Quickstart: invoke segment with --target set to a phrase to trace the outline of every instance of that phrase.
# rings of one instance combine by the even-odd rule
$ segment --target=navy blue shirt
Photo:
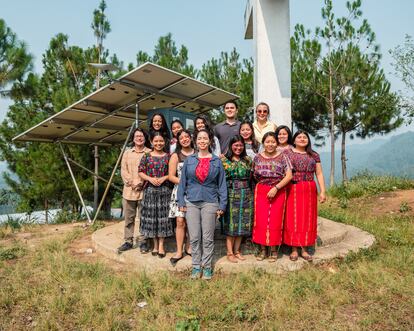
[[[219,203],[219,209],[225,211],[227,204],[227,188],[224,168],[221,161],[214,153],[210,161],[209,170],[207,177],[203,183],[201,183],[196,176],[196,170],[199,160],[197,153],[192,155],[188,156],[184,163],[181,174],[177,195],[178,203],[178,207],[186,207],[185,199],[191,202],[200,202]]]

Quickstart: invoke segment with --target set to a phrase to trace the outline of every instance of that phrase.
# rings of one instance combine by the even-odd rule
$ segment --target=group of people
[[[300,256],[309,262],[313,259],[306,248],[315,244],[317,233],[317,208],[318,192],[314,177],[316,176],[320,192],[318,201],[325,202],[325,185],[319,155],[312,150],[309,134],[299,129],[293,136],[288,126],[277,126],[269,120],[269,106],[263,102],[256,106],[256,122],[237,121],[238,105],[234,101],[224,104],[225,121],[212,127],[208,118],[200,114],[194,121],[194,133],[188,131],[178,119],[171,122],[170,131],[163,114],[155,113],[150,120],[149,136],[141,128],[136,129],[133,136],[134,146],[123,154],[121,173],[124,183],[123,202],[125,217],[125,242],[118,250],[122,252],[132,248],[133,244],[135,217],[140,216],[138,244],[142,253],[150,252],[148,239],[152,239],[152,255],[164,258],[166,254],[164,243],[165,238],[176,235],[177,250],[169,261],[174,265],[187,254],[192,256],[192,267],[191,278],[211,279],[213,274],[212,263],[214,248],[214,235],[217,219],[221,224],[222,233],[226,236],[227,258],[231,263],[238,263],[247,259],[242,255],[241,246],[244,238],[249,238],[260,247],[256,260],[275,262],[278,256],[278,248],[283,244],[291,246],[290,260],[296,261]]]

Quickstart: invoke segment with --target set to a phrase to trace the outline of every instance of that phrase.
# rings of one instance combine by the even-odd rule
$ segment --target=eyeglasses
[[[256,112],[259,114],[266,114],[269,112],[266,110],[257,110]]]

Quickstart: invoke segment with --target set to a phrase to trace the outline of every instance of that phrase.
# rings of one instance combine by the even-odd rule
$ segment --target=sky
[[[141,50],[151,53],[159,37],[171,32],[177,45],[185,45],[189,51],[189,62],[198,68],[213,57],[218,58],[222,51],[231,51],[234,46],[244,59],[253,56],[253,41],[244,39],[244,13],[246,4],[246,0],[213,0],[205,1],[183,0],[108,0],[106,13],[111,25],[111,31],[104,42],[105,46],[126,64],[135,61],[137,52]],[[29,50],[35,57],[34,72],[42,72],[41,58],[51,38],[58,33],[68,34],[70,44],[85,47],[93,45],[95,40],[91,26],[93,10],[98,7],[100,0],[38,0],[0,0],[0,16],[13,31],[18,35],[19,39],[25,41]],[[414,25],[412,18],[414,11],[414,0],[363,0],[362,10],[376,35],[383,54],[382,65],[395,91],[404,89],[404,84],[393,74],[392,59],[388,51],[403,43],[406,33],[414,37]],[[291,31],[298,22],[311,29],[322,24],[320,11],[324,0],[290,0]],[[338,17],[346,12],[345,0],[334,0],[335,13]],[[0,121],[4,118],[9,104],[8,100],[0,99]],[[414,130],[414,124],[402,128],[392,134]]]

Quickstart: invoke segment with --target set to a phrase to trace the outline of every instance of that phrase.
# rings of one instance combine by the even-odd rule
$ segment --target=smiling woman
[[[178,205],[181,211],[186,212],[187,224],[189,232],[192,255],[192,263],[193,267],[191,276],[194,280],[202,275],[204,279],[211,279],[213,274],[212,265],[212,260],[214,248],[214,234],[216,218],[224,213],[227,203],[227,191],[225,175],[222,163],[219,158],[210,152],[210,134],[206,129],[202,129],[197,133],[196,142],[198,153],[188,156],[184,163],[178,189]]]

